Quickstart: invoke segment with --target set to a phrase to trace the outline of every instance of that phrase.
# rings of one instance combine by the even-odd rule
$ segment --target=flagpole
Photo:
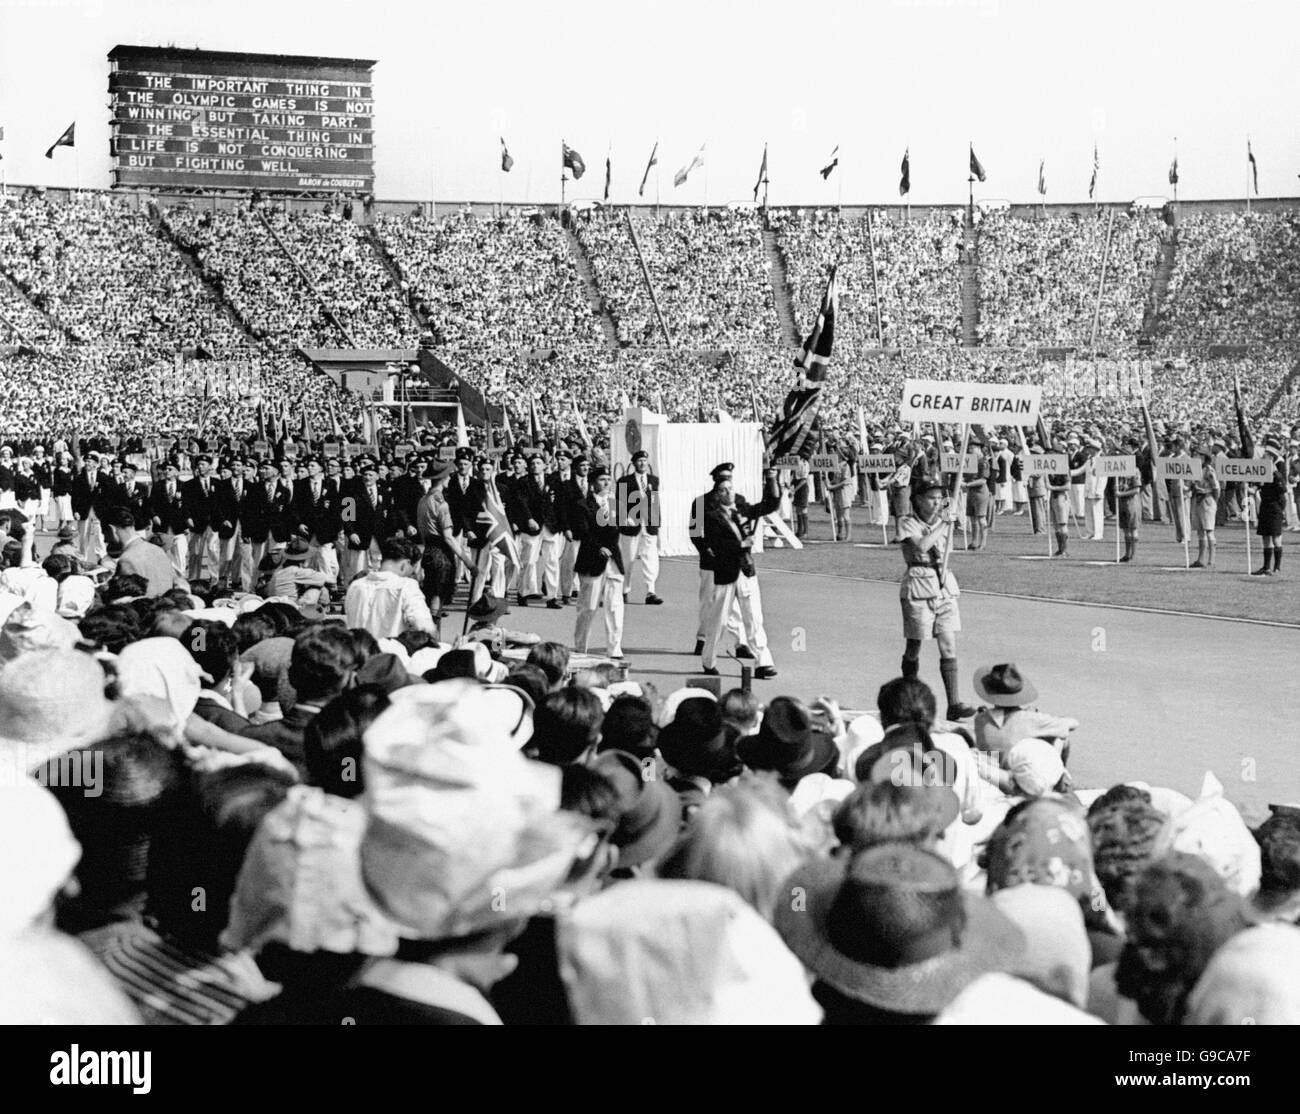
[[[1248,151],[1247,174],[1246,197],[1246,212],[1249,216],[1251,209],[1251,161],[1250,157],[1251,153],[1250,137],[1248,133]]]
[[[563,225],[563,211],[566,203],[565,194],[566,180],[564,170],[564,150],[567,145],[562,138],[562,158],[561,181],[561,199],[559,216],[562,227]]]
[[[973,141],[968,141],[968,227],[973,228],[973,183],[975,179],[971,165],[973,162]]]

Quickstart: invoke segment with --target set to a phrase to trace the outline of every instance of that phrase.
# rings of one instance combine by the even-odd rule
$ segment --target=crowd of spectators
[[[1300,213],[1293,211],[1217,212],[1203,213],[1192,211],[1179,221],[1173,271],[1161,315],[1161,340],[1172,350],[1213,343],[1268,343],[1300,340],[1300,319],[1295,311],[1300,298]]]
[[[1033,686],[1012,662],[978,670],[974,687],[988,703],[969,724],[937,719],[933,692],[919,679],[882,678],[874,710],[846,714],[834,700],[705,691],[637,677],[489,616],[453,643],[419,629],[373,632],[276,600],[199,594],[119,572],[85,594],[71,618],[0,589],[0,1019],[13,1023],[204,1025],[333,1024],[961,1024],[1274,1025],[1300,1022],[1300,821],[1289,808],[1246,821],[1211,771],[1194,798],[1157,783],[1076,784],[1067,765],[1074,718],[1022,706]]]
[[[838,263],[839,316],[836,337],[851,349],[956,345],[961,336],[960,264],[962,212],[958,211],[918,214],[913,218],[891,217],[885,210],[843,218],[832,209],[772,210],[769,216],[784,256],[797,327],[806,331],[819,307],[831,263]],[[879,331],[877,327],[876,288],[879,292]]]
[[[602,336],[582,278],[561,229],[554,220],[514,210],[489,218],[462,211],[442,218],[378,215],[376,232],[415,295],[421,316],[429,321],[446,345],[471,345],[491,350],[534,347],[562,343],[598,343]]]
[[[1096,319],[1098,344],[1133,344],[1139,339],[1159,249],[1158,244],[1165,225],[1149,210],[1135,209],[1113,217],[1102,211],[1020,218],[998,211],[984,212],[978,226],[980,305],[979,331],[982,342],[993,345],[1089,345]],[[1098,317],[1097,310],[1103,260],[1106,268]]]

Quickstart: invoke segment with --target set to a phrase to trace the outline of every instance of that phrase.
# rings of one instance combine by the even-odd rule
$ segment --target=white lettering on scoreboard
[[[1164,480],[1172,480],[1195,481],[1200,479],[1202,472],[1199,461],[1189,456],[1157,458],[1157,468],[1158,478]]]
[[[904,383],[900,417],[902,421],[977,423],[1004,425],[1033,426],[1038,420],[1042,389],[1039,385],[1011,384],[969,383],[908,379]]]
[[[1258,458],[1218,458],[1215,463],[1215,469],[1219,479],[1223,482],[1248,483],[1267,483],[1272,481],[1274,473],[1274,460],[1266,456]]]
[[[1042,476],[1047,475],[1061,475],[1068,474],[1069,470],[1068,455],[1061,453],[1044,453],[1042,454],[1031,454],[1028,458],[1029,474]]]
[[[1116,455],[1097,457],[1098,474],[1103,477],[1132,477],[1138,474],[1135,455]]]

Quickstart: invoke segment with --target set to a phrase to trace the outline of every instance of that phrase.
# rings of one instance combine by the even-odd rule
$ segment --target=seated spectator
[[[1259,886],[1251,900],[1253,918],[1262,922],[1274,921],[1291,924],[1300,924],[1300,818],[1289,812],[1277,812],[1253,832],[1261,850],[1261,874]]]
[[[411,543],[394,539],[381,545],[382,560],[379,568],[349,584],[345,600],[348,627],[363,627],[377,639],[397,637],[403,630],[414,628],[436,635],[436,625],[414,577],[418,559],[418,549]]]
[[[657,743],[659,752],[668,768],[668,784],[676,790],[683,801],[683,820],[689,821],[714,789],[735,779],[743,772],[744,767],[728,737],[717,700],[704,690],[684,689],[670,696],[665,711],[672,717],[660,726]]]
[[[559,766],[581,761],[594,748],[600,737],[603,712],[599,699],[587,690],[570,687],[549,693],[536,709],[533,735],[527,750],[531,756],[542,762]]]
[[[326,704],[316,716],[311,717],[304,732],[304,757],[308,782],[335,796],[350,799],[360,796],[364,789],[362,765],[362,742],[365,731],[389,705],[388,694],[376,687],[362,684],[343,693]]]

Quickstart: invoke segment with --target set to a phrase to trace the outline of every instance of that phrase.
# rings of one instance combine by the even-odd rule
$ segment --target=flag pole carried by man
[[[813,328],[805,339],[793,365],[800,371],[799,382],[786,398],[782,415],[774,424],[768,439],[768,452],[771,459],[793,454],[811,457],[812,447],[809,436],[820,405],[821,389],[826,376],[833,343],[834,325],[838,300],[836,263],[831,268],[819,313]]]

